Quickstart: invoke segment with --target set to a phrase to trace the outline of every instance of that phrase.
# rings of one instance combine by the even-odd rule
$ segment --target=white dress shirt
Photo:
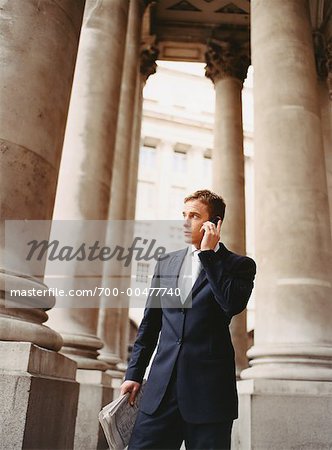
[[[202,251],[193,245],[190,248],[189,246],[186,255],[179,274],[178,286],[181,292],[181,300],[183,304],[185,302],[197,279],[202,268],[201,262],[198,255]],[[216,252],[219,248],[219,241],[213,250]]]

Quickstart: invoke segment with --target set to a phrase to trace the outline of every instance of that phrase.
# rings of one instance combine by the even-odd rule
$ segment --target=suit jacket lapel
[[[208,280],[204,268],[202,268],[194,284],[192,289],[187,298],[185,302],[185,304],[188,302],[207,284]],[[228,251],[224,245],[220,241],[219,246],[219,248],[217,252],[222,257],[224,257]]]
[[[206,275],[206,273],[204,269],[202,269],[199,274],[194,284],[185,301],[183,305],[183,307],[189,307],[190,302],[193,300],[194,295],[196,295],[203,287],[207,282],[208,281]]]
[[[185,248],[180,250],[172,255],[168,262],[168,269],[165,274],[160,275],[163,278],[171,278],[174,283],[174,287],[178,287],[178,283],[180,271],[186,255],[189,248]]]
[[[206,275],[204,268],[202,268],[193,286],[192,291],[192,295],[196,294],[206,283],[208,281]]]

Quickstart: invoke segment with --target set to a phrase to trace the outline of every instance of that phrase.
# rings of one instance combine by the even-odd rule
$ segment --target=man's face
[[[200,230],[204,222],[209,221],[209,215],[207,206],[199,200],[188,200],[184,205],[183,215],[184,221],[183,228],[184,226],[184,234],[185,242],[192,244],[196,246],[196,248],[200,248],[200,244],[204,234],[204,232]]]

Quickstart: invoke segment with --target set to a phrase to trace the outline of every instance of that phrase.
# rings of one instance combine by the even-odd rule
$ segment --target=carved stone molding
[[[168,10],[177,11],[184,11],[197,12],[201,12],[201,9],[197,8],[194,4],[191,3],[187,0],[181,0],[172,5],[167,8]]]
[[[237,43],[229,41],[213,41],[208,44],[206,53],[205,54],[206,60],[205,75],[215,83],[219,80],[229,77],[235,78],[243,82],[246,77],[248,68],[250,64],[249,49],[249,42],[241,45]]]
[[[155,44],[147,44],[149,45],[144,44],[141,49],[140,58],[140,72],[143,77],[145,83],[151,74],[156,73],[157,67],[156,61],[159,54],[159,50]]]

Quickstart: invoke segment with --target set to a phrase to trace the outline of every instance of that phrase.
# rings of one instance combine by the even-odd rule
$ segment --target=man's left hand
[[[220,232],[222,221],[223,220],[219,220],[217,226],[213,223],[209,221],[204,222],[200,230],[200,231],[204,231],[204,235],[202,239],[200,249],[201,251],[208,250],[213,250],[219,241],[220,237]]]

